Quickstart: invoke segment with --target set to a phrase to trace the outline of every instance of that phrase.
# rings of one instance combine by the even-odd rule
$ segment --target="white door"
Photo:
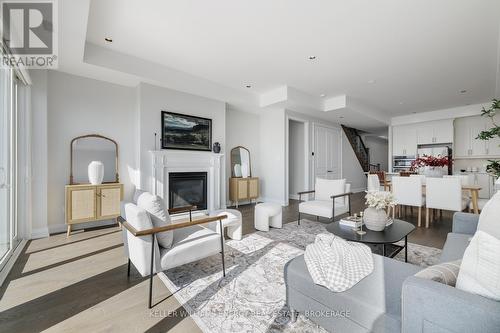
[[[339,179],[341,176],[341,134],[340,129],[335,129],[314,124],[314,145],[313,149],[314,155],[314,176],[319,178],[332,179]]]

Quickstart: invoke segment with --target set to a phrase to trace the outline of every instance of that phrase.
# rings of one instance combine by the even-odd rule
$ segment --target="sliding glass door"
[[[17,89],[13,75],[13,71],[9,68],[2,66],[0,69],[0,270],[19,242],[17,222],[17,196],[16,191],[18,179],[17,164],[17,130],[18,126],[17,121]]]

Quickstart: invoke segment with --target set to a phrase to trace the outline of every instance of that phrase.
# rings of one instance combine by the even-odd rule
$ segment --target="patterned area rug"
[[[302,254],[306,246],[314,241],[316,235],[326,231],[324,223],[302,220],[300,227],[295,223],[286,223],[282,229],[272,229],[268,232],[257,232],[247,235],[240,241],[231,240],[226,242],[226,277],[222,279],[221,259],[219,255],[158,274],[161,279],[204,332],[324,332],[324,330],[303,316],[299,316],[295,323],[291,323],[285,305],[285,287],[283,275],[284,265],[291,259]],[[408,243],[408,262],[425,267],[437,263],[441,251],[439,249]],[[394,258],[404,261],[404,250]]]

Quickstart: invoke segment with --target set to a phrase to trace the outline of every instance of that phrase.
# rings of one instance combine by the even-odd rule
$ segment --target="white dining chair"
[[[415,174],[411,174],[413,175],[409,175],[411,176],[409,177],[416,178],[420,179],[422,184],[425,184],[426,182],[426,177],[425,175]]]
[[[428,177],[426,180],[426,228],[429,228],[430,220],[430,209],[438,209],[461,212],[466,209],[469,203],[468,199],[463,197],[462,192],[462,186],[461,179],[457,177],[435,178]]]
[[[396,203],[399,207],[402,206],[418,207],[418,226],[421,227],[421,221],[422,207],[425,206],[425,199],[422,194],[422,180],[418,177],[401,177],[397,176],[392,178],[392,191],[395,198]],[[395,214],[393,209],[393,219]]]
[[[367,183],[367,191],[370,192],[376,192],[381,191],[380,186],[380,181],[378,175],[374,174],[368,174]]]
[[[469,174],[467,175],[444,175],[443,178],[457,178],[461,180],[462,187],[463,186],[465,186],[474,184],[474,175]],[[472,209],[471,203],[470,205],[471,199],[471,195],[470,191],[466,190],[462,190],[462,195],[464,199],[468,200],[469,204],[468,206],[469,210],[470,213]]]

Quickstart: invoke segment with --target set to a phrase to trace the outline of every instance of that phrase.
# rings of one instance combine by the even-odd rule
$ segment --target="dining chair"
[[[474,183],[473,175],[444,175],[443,178],[457,178],[461,180],[461,182],[462,186],[473,185]],[[470,202],[471,200],[471,195],[470,191],[466,190],[462,190],[462,196]],[[469,212],[473,211],[472,210],[472,207],[469,203]]]
[[[456,177],[436,178],[428,177],[426,180],[426,228],[429,228],[430,220],[430,209],[438,209],[461,212],[466,209],[469,203],[468,199],[463,197],[462,192],[462,186],[461,179]]]
[[[425,186],[426,181],[426,177],[425,175],[415,174],[411,174],[410,177],[415,178],[419,178],[421,180],[422,184],[424,184]],[[424,195],[425,197],[425,194]]]
[[[383,186],[385,192],[385,190],[387,190],[386,176],[386,172],[384,171],[369,171],[369,175],[371,174],[376,175],[378,176],[381,186]]]
[[[367,191],[370,192],[376,192],[381,191],[380,181],[378,176],[375,174],[368,174],[367,181]]]
[[[392,191],[395,198],[396,203],[399,208],[402,206],[418,207],[418,226],[421,227],[421,221],[422,207],[425,206],[425,199],[422,194],[422,184],[421,180],[417,177],[405,177],[397,176],[392,178]],[[395,214],[393,209],[393,219]]]

